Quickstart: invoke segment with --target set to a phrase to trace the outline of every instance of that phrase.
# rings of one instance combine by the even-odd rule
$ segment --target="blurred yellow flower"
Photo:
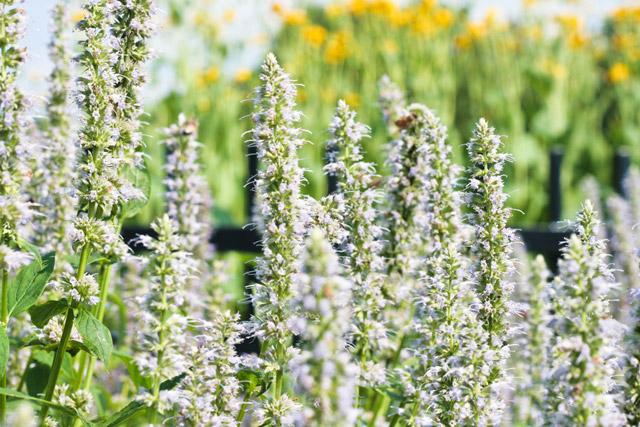
[[[347,33],[343,30],[334,34],[328,42],[325,48],[324,57],[325,61],[330,64],[336,64],[341,62],[348,57],[348,41],[349,43]]]
[[[220,76],[220,72],[219,69],[214,66],[209,66],[203,73],[203,77],[206,82],[210,83],[214,82],[218,80]]]
[[[532,26],[527,28],[526,31],[526,36],[530,39],[534,41],[537,41],[541,39],[543,35],[543,30],[541,26],[539,25],[534,25]]]
[[[367,10],[367,1],[365,0],[350,0],[348,4],[348,7],[351,13],[355,15],[359,15],[365,13]]]
[[[330,87],[326,87],[328,88],[323,89],[321,93],[322,100],[326,103],[334,103],[336,99],[337,95],[334,89]]]
[[[318,48],[322,46],[327,37],[327,31],[324,27],[317,25],[313,25],[311,26],[307,26],[303,31],[303,37],[312,47]]]
[[[224,12],[223,17],[226,22],[230,22],[234,20],[235,16],[235,11],[232,9],[226,9]]]
[[[357,108],[359,107],[361,103],[361,99],[359,95],[355,93],[351,92],[347,92],[344,96],[343,98],[344,100],[350,107]]]
[[[198,98],[196,105],[199,112],[205,113],[210,111],[211,109],[211,101],[208,96],[203,96]]]
[[[235,73],[234,78],[236,82],[243,83],[249,81],[251,77],[251,71],[247,68],[239,68]]]
[[[427,18],[421,18],[413,22],[412,26],[412,30],[418,34],[424,36],[428,36],[434,33],[435,29],[434,22]]]
[[[384,52],[388,54],[394,54],[398,52],[398,46],[397,42],[393,39],[385,39],[383,42],[382,47]]]
[[[407,10],[396,9],[386,16],[388,22],[392,25],[396,27],[401,27],[406,25],[411,22],[412,16],[411,11]]]
[[[73,11],[72,14],[71,18],[74,23],[77,22],[78,22],[84,18],[85,16],[85,11],[81,9],[77,9]]]
[[[307,91],[303,88],[299,88],[297,94],[297,99],[298,103],[302,103],[306,102],[308,98]]]
[[[337,17],[343,14],[344,10],[342,5],[338,3],[332,3],[328,5],[327,5],[325,9],[325,14],[326,14],[328,18],[332,19]]]
[[[206,12],[200,11],[194,16],[194,25],[199,26],[203,25],[209,21],[208,15]]]
[[[434,15],[434,21],[437,26],[441,28],[446,28],[450,27],[453,23],[453,13],[448,9],[442,8],[437,11]]]
[[[295,9],[285,12],[283,17],[284,21],[287,25],[299,25],[304,24],[307,20],[306,10],[301,9]]]
[[[281,14],[283,13],[283,9],[280,3],[276,2],[275,1],[272,5],[272,11],[277,14]]]
[[[394,12],[397,8],[395,3],[391,0],[373,0],[373,2],[369,5],[369,9],[372,13],[377,14],[383,16],[388,16]]]
[[[630,72],[629,68],[625,63],[617,62],[608,69],[607,73],[607,77],[608,81],[614,84],[627,80],[630,76]]]

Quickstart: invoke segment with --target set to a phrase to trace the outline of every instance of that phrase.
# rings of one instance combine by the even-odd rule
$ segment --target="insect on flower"
[[[396,120],[395,124],[398,128],[402,129],[406,129],[411,127],[414,126],[418,118],[418,115],[414,112],[410,113],[410,114],[400,118]]]

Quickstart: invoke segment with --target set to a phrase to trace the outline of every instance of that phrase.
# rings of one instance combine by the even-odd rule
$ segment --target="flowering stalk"
[[[616,285],[604,251],[605,241],[597,239],[599,222],[591,204],[587,199],[574,225],[574,232],[564,248],[555,283],[557,295],[554,299],[556,315],[553,324],[556,335],[551,354],[552,366],[546,381],[545,412],[546,422],[555,425],[576,425],[619,426],[626,425],[624,417],[619,411],[613,391],[619,352],[617,342],[623,330],[622,326],[610,316],[607,298],[608,293]]]
[[[139,92],[146,79],[145,63],[153,56],[148,46],[148,40],[153,34],[155,30],[154,16],[156,12],[154,0],[130,0],[124,3],[117,2],[108,4],[113,7],[112,20],[104,30],[109,32],[110,46],[109,62],[115,79],[111,99],[114,129],[114,144],[111,150],[119,160],[115,168],[119,178],[124,184],[119,191],[125,191],[123,200],[115,204],[114,208],[117,214],[110,219],[118,233],[127,214],[122,203],[128,199],[145,199],[139,190],[132,187],[127,181],[125,170],[133,168],[144,168],[142,149],[143,145],[140,118],[143,112],[143,103]],[[103,320],[113,263],[108,263],[100,268],[101,286],[100,303],[96,306],[94,314],[99,321]],[[96,360],[95,356],[89,356],[87,372],[85,376],[86,356],[83,352],[79,364],[78,384],[85,389],[89,389],[92,379]]]
[[[44,252],[55,251],[60,261],[72,253],[71,243],[67,237],[71,223],[75,215],[75,203],[69,191],[75,178],[74,166],[78,150],[72,138],[69,102],[69,91],[71,52],[69,44],[69,34],[71,27],[71,18],[66,3],[57,3],[52,10],[52,38],[49,46],[53,69],[49,78],[49,90],[50,94],[47,106],[48,127],[44,135],[46,142],[43,158],[37,169],[34,179],[34,198],[41,207],[43,215],[37,216],[36,243]],[[65,262],[56,262],[58,274],[68,268]]]
[[[261,78],[265,84],[256,90],[254,99],[255,111],[253,115],[254,125],[249,142],[255,145],[263,167],[259,172],[255,184],[258,192],[263,233],[262,244],[264,255],[259,259],[256,275],[258,282],[255,286],[252,301],[256,310],[254,321],[257,330],[256,334],[263,342],[261,357],[267,361],[267,372],[276,373],[273,382],[273,402],[267,406],[277,409],[282,391],[288,356],[286,352],[292,334],[286,322],[291,316],[289,302],[293,295],[293,286],[295,275],[299,270],[299,258],[304,231],[304,223],[300,218],[303,211],[300,187],[303,180],[303,172],[298,163],[297,151],[305,142],[301,136],[301,130],[293,125],[300,120],[301,114],[294,109],[296,92],[295,85],[279,65],[274,55],[269,54],[264,62]]]
[[[137,239],[146,248],[150,250],[149,260],[151,267],[151,280],[147,292],[138,298],[138,303],[142,310],[140,314],[144,323],[144,329],[138,333],[138,345],[140,352],[135,360],[142,373],[152,379],[151,390],[141,390],[137,397],[150,408],[149,422],[155,426],[158,414],[164,412],[172,406],[173,402],[162,395],[160,386],[163,381],[179,375],[186,370],[185,355],[181,346],[185,341],[184,333],[187,326],[187,319],[180,312],[184,303],[184,286],[195,271],[195,264],[189,253],[182,250],[184,244],[167,214],[152,224],[152,228],[158,235],[156,241],[148,236],[141,236]]]
[[[395,123],[395,121],[401,117],[406,106],[406,101],[403,93],[394,82],[392,82],[388,76],[384,74],[379,83],[379,93],[378,98],[379,106],[382,112],[384,122],[386,123],[388,132],[391,135],[396,135],[399,130]]]
[[[8,319],[8,291],[10,271],[18,268],[29,260],[28,256],[13,249],[22,236],[22,224],[27,223],[32,215],[30,205],[21,190],[32,173],[26,165],[32,155],[25,133],[31,119],[27,114],[30,103],[17,87],[16,82],[19,70],[26,58],[26,50],[17,46],[25,31],[25,11],[15,7],[17,0],[1,0],[0,5],[0,175],[0,225],[0,252],[4,255],[0,261],[0,327],[6,330]],[[6,395],[1,395],[0,400],[0,422],[4,422],[6,409]],[[0,386],[6,387],[6,372],[0,372]]]
[[[550,322],[553,317],[551,300],[552,296],[550,280],[551,273],[548,269],[543,257],[539,254],[532,263],[532,274],[528,281],[530,285],[530,291],[527,297],[528,302],[524,317],[524,335],[519,344],[519,357],[517,371],[519,379],[516,385],[514,402],[515,418],[514,422],[520,422],[526,425],[542,425],[544,421],[543,412],[543,403],[545,390],[543,381],[547,375],[546,370],[549,365],[550,350],[554,331],[550,327]]]
[[[354,409],[356,384],[358,370],[346,348],[345,336],[349,328],[351,312],[350,305],[350,281],[342,276],[338,257],[320,229],[314,228],[306,242],[306,248],[302,256],[302,276],[297,284],[297,288],[292,302],[296,316],[289,320],[293,330],[300,338],[299,348],[300,352],[291,362],[292,377],[300,396],[304,397],[304,407],[298,415],[300,425],[321,427],[333,425],[352,426],[356,423],[358,411]]]
[[[630,291],[632,304],[634,326],[631,332],[627,335],[625,344],[627,350],[626,361],[625,381],[623,389],[624,395],[623,409],[628,421],[629,425],[640,425],[640,325],[640,288],[634,288]]]
[[[473,137],[467,145],[467,149],[472,165],[469,170],[470,178],[466,187],[467,203],[473,212],[468,215],[469,222],[474,228],[471,252],[475,259],[471,267],[471,277],[472,285],[479,301],[478,318],[486,332],[486,343],[480,344],[485,355],[477,357],[488,361],[488,371],[477,377],[480,389],[489,393],[478,393],[476,403],[476,422],[498,425],[502,417],[504,406],[500,390],[507,382],[505,364],[509,355],[508,336],[510,327],[508,317],[512,311],[508,296],[513,291],[513,283],[507,279],[516,270],[511,256],[512,244],[515,238],[514,232],[506,226],[512,210],[504,206],[508,196],[503,191],[503,181],[502,174],[505,162],[513,160],[511,156],[500,151],[502,147],[501,137],[497,135],[484,119],[480,119]]]
[[[391,302],[384,311],[385,321],[390,329],[397,331],[391,354],[386,354],[387,369],[394,369],[400,361],[402,353],[410,338],[411,333],[410,328],[415,306],[412,301],[413,292],[418,284],[418,266],[428,244],[429,238],[425,239],[424,227],[428,222],[427,206],[429,197],[426,183],[429,170],[429,143],[424,128],[428,126],[428,117],[431,113],[427,107],[419,104],[411,104],[403,111],[399,136],[391,142],[389,152],[389,162],[391,173],[386,186],[387,206],[384,215],[387,231],[385,236],[386,243],[383,254],[387,261],[386,269],[387,277],[383,291]],[[386,410],[389,400],[386,395],[381,399],[377,394],[372,403],[373,415],[369,423],[374,424],[377,417]]]
[[[376,349],[388,349],[391,345],[387,337],[387,328],[381,320],[381,312],[387,303],[382,291],[384,262],[380,254],[383,244],[381,240],[382,230],[376,223],[377,215],[375,206],[380,197],[380,191],[372,187],[375,171],[374,165],[363,161],[362,139],[369,136],[369,129],[364,125],[355,121],[355,112],[351,111],[345,102],[340,99],[329,130],[331,137],[327,144],[329,155],[329,161],[325,168],[329,174],[336,176],[338,180],[338,193],[342,195],[346,202],[346,211],[344,215],[344,224],[348,231],[348,236],[343,244],[345,252],[349,275],[354,281],[353,292],[353,318],[350,339],[353,344],[362,370]]]
[[[244,329],[239,323],[239,315],[215,310],[208,314],[210,319],[197,326],[202,332],[188,350],[186,361],[187,366],[186,377],[181,382],[177,390],[180,394],[178,421],[184,425],[208,426],[223,425],[235,425],[242,420],[241,410],[244,401],[240,398],[241,385],[236,375],[242,360],[236,354],[234,346],[241,342]]]
[[[399,406],[391,425],[402,418],[410,425],[427,425],[432,416],[439,421],[440,425],[451,425],[456,422],[471,422],[472,413],[472,383],[473,367],[472,360],[473,348],[483,335],[475,315],[469,307],[473,295],[468,285],[468,266],[462,255],[464,225],[460,208],[462,195],[456,188],[461,169],[452,163],[452,149],[446,142],[446,129],[430,110],[425,116],[425,125],[422,131],[428,143],[429,172],[425,184],[427,188],[429,217],[425,230],[430,236],[430,247],[422,267],[422,283],[415,291],[416,312],[412,322],[412,328],[418,335],[411,349],[417,363],[402,370],[401,376],[404,380],[404,399]],[[405,404],[409,404],[410,411],[404,409]]]

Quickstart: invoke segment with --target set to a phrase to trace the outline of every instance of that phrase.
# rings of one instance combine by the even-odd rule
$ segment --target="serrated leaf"
[[[141,191],[144,196],[144,200],[132,200],[127,202],[122,205],[122,217],[126,219],[134,216],[140,212],[148,202],[151,188],[151,184],[150,175],[147,168],[131,167],[127,166],[123,168],[123,175],[130,183],[133,187]]]
[[[35,304],[42,294],[54,269],[55,263],[55,253],[53,252],[43,256],[41,263],[36,260],[21,269],[16,276],[11,282],[8,289],[8,310],[9,318],[19,314]]]
[[[75,323],[77,330],[83,338],[83,344],[94,354],[107,365],[113,348],[112,338],[109,329],[105,326],[87,310],[81,309]]]
[[[50,319],[57,315],[64,313],[68,309],[69,305],[65,299],[55,301],[48,301],[43,304],[31,306],[28,310],[28,312],[34,325],[39,328],[42,328],[47,325]]]
[[[30,243],[23,238],[19,238],[16,240],[16,244],[22,249],[30,253],[34,256],[35,260],[42,266],[42,258],[38,247]]]
[[[10,349],[9,340],[6,330],[4,328],[0,328],[0,372],[3,376],[6,371],[8,361]]]

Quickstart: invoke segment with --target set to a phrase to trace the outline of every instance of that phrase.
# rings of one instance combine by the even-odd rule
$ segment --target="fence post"
[[[616,151],[614,158],[614,187],[617,193],[624,197],[628,196],[625,190],[624,181],[630,167],[630,156],[627,149],[623,147]]]
[[[556,222],[562,220],[562,196],[561,173],[561,167],[563,159],[563,152],[561,148],[557,147],[550,150],[549,189],[549,218],[550,222]]]

